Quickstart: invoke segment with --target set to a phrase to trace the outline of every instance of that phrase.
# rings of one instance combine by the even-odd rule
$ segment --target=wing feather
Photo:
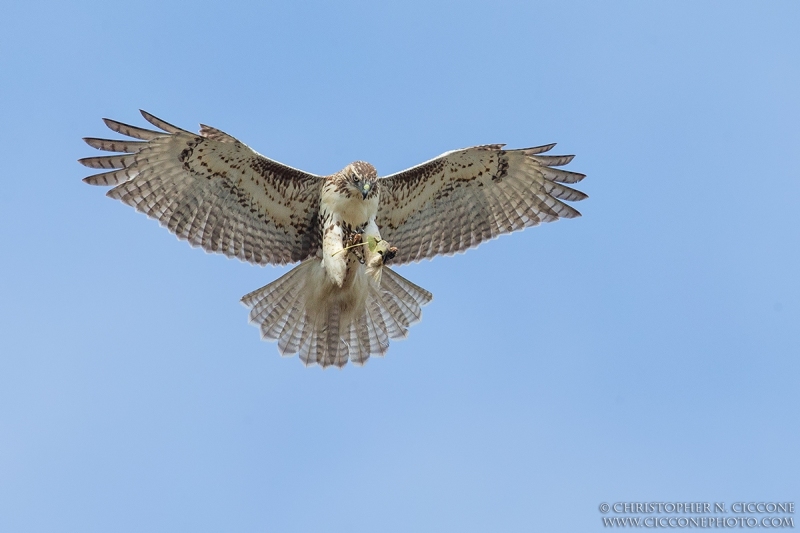
[[[143,140],[152,140],[164,134],[161,132],[155,131],[126,124],[124,123],[105,118],[103,120],[107,127],[113,131],[131,137]]]
[[[585,178],[583,174],[552,168],[568,164],[574,156],[539,155],[552,149],[556,144],[506,151],[502,145],[485,145],[450,152],[415,167],[379,180],[381,199],[377,221],[383,238],[399,249],[393,263],[407,263],[442,254],[448,255],[468,249],[499,235],[563,218],[575,218],[581,214],[566,203],[583,200],[587,195],[564,184],[574,184]]]
[[[122,169],[89,176],[83,179],[84,182],[90,185],[95,185],[106,186],[117,185],[133,177],[127,169]]]
[[[235,138],[224,132],[215,128],[202,124],[201,125],[200,132],[204,137],[222,142],[234,143],[238,142]]]
[[[551,181],[562,183],[566,183],[573,184],[579,182],[586,177],[584,174],[547,167],[542,167],[539,169],[545,178]]]
[[[142,149],[148,143],[143,141],[117,140],[113,140],[94,138],[84,138],[83,140],[90,146],[99,150],[115,152],[135,153]]]
[[[556,156],[547,156],[537,155],[530,158],[544,166],[554,167],[563,166],[569,163],[574,159],[574,155]]]
[[[79,163],[90,168],[107,169],[119,169],[124,168],[133,164],[135,160],[135,155],[113,155],[111,156],[102,156],[83,158],[78,160]]]
[[[142,111],[143,118],[164,132],[141,128],[108,119],[103,120],[111,130],[138,140],[83,139],[92,147],[124,154],[84,158],[78,161],[89,168],[116,169],[84,178],[88,184],[114,186],[107,194],[156,219],[180,238],[204,249],[259,264],[283,264],[300,261],[316,253],[320,240],[317,219],[322,178],[265,158],[228,134],[204,125],[200,135],[191,133]]]
[[[529,156],[544,153],[549,151],[556,146],[556,143],[553,143],[539,146],[521,149],[516,149],[519,151]],[[498,145],[501,146],[506,146],[504,145]]]
[[[140,110],[140,112],[145,119],[150,123],[160,129],[168,133],[174,134],[179,133],[186,133],[192,135],[191,132],[186,131],[152,115],[144,110]]]

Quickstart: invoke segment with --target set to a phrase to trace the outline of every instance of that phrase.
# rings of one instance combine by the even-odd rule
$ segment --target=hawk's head
[[[377,192],[377,171],[371,164],[361,161],[357,161],[345,167],[340,176],[340,190],[351,197],[359,197],[365,200],[374,196]]]

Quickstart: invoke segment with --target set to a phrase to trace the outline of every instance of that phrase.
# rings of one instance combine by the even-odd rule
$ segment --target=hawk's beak
[[[366,199],[371,189],[371,184],[367,182],[364,182],[361,187],[360,189],[362,194],[363,199]]]

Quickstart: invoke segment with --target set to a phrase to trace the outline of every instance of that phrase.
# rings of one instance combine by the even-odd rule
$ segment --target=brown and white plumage
[[[251,310],[249,319],[260,327],[263,338],[277,340],[282,355],[299,354],[303,363],[342,366],[349,360],[362,365],[371,355],[384,355],[391,339],[406,337],[409,326],[421,319],[421,307],[431,301],[432,295],[386,267],[385,262],[405,263],[466,250],[498,235],[553,220],[580,216],[566,201],[581,201],[586,195],[566,185],[580,181],[584,175],[553,168],[567,164],[573,156],[541,156],[555,145],[505,151],[502,145],[487,145],[449,152],[420,165],[380,179],[370,164],[358,161],[327,177],[307,173],[268,159],[222,131],[202,125],[199,134],[189,133],[142,111],[143,117],[162,132],[103,119],[109,128],[134,140],[84,139],[91,147],[123,154],[79,159],[87,167],[108,170],[84,179],[89,184],[114,186],[107,194],[158,220],[178,237],[204,249],[261,265],[300,262],[293,270],[268,285],[245,296],[242,300]]]

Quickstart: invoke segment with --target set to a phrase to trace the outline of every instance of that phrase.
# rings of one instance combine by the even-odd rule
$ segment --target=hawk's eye
[[[359,177],[355,176],[354,179],[354,183],[359,183],[360,181]]]

